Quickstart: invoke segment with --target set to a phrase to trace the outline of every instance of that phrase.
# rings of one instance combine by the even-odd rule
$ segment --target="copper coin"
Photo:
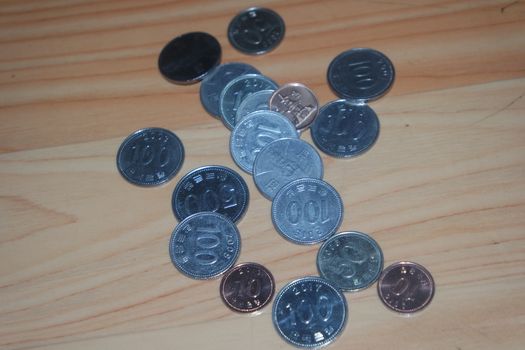
[[[274,92],[270,98],[269,105],[271,110],[281,113],[291,121],[298,130],[302,130],[310,126],[313,122],[318,114],[319,108],[318,100],[312,91],[304,85],[299,83],[290,83],[282,86]]]
[[[220,286],[220,294],[225,304],[234,311],[245,313],[253,312],[262,308],[270,302],[274,294],[275,288],[275,283],[272,275],[268,269],[261,265],[256,263],[242,263],[232,268],[223,276]]]
[[[429,271],[419,264],[411,262],[397,262],[384,269],[384,270],[378,281],[378,292],[381,300],[387,307],[399,313],[408,314],[416,312],[426,307],[431,301],[433,297],[435,289],[434,281]]]

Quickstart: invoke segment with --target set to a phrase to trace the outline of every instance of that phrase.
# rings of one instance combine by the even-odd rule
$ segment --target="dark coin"
[[[242,52],[248,54],[257,55],[266,53],[276,48],[284,37],[285,31],[285,25],[283,19],[275,12],[269,9],[253,7],[245,10],[234,17],[230,23],[228,29],[228,38],[233,47]]]
[[[162,50],[159,56],[158,63],[159,70],[164,77],[170,81],[179,84],[193,84],[203,79],[210,70],[220,63],[221,55],[221,47],[216,38],[207,33],[199,32],[190,32],[177,37],[168,43]]]
[[[435,289],[435,285],[432,277],[429,271],[419,264],[411,262],[397,262],[385,268],[378,281],[378,290],[379,296],[383,303],[389,308],[399,313],[408,314],[418,311],[426,307],[431,301],[433,297]]]
[[[147,128],[136,131],[126,138],[121,145],[117,153],[117,167],[122,176],[131,183],[142,186],[152,186],[159,185],[168,181],[176,175],[182,165],[184,158],[184,150],[183,145],[179,138],[172,132],[168,130],[160,128]]]
[[[340,54],[330,63],[327,74],[327,78],[330,86],[339,97],[352,100],[367,101],[376,99],[384,95],[391,87],[395,77],[395,71],[392,62],[382,53],[373,49],[363,48],[356,48],[344,52]]]
[[[373,110],[368,105],[360,104],[353,104],[346,100],[336,100],[329,103],[322,107],[316,119],[311,127],[311,135],[314,142],[319,149],[330,156],[339,157],[353,157],[362,154],[372,147],[378,138],[380,126],[377,116]]]
[[[249,193],[247,185],[241,176],[233,170],[223,166],[204,166],[191,171],[182,178],[177,185],[173,193],[172,200],[172,208],[176,218],[180,221],[192,214],[199,212],[216,212],[224,215],[234,222],[238,221],[243,215],[247,208],[249,200]]]
[[[253,312],[259,310],[268,304],[272,299],[275,289],[275,283],[272,275],[269,270],[260,264],[252,263],[244,263],[231,268],[223,277],[220,286],[220,294],[225,304],[234,311],[243,312]]]

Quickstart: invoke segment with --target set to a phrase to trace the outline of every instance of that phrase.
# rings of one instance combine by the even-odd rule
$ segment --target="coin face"
[[[265,90],[258,91],[246,97],[240,104],[237,110],[235,119],[237,123],[244,118],[244,117],[253,112],[263,110],[269,110],[269,100],[271,96],[275,90],[269,89]]]
[[[210,212],[201,212],[191,215],[185,219],[176,226],[172,234],[169,244],[169,252],[172,262],[178,270],[190,278],[199,279],[210,279],[218,276],[233,266],[240,253],[240,235],[234,223],[225,216],[221,214]]]
[[[344,291],[358,291],[367,288],[377,280],[381,272],[383,265],[383,254],[377,242],[369,236],[363,233],[354,231],[352,232],[344,232],[333,236],[323,243],[318,252],[317,259],[317,266],[321,277],[325,278]]]
[[[275,289],[275,283],[272,275],[268,269],[261,265],[256,263],[243,263],[232,268],[223,276],[220,286],[220,295],[226,305],[231,309],[238,312],[247,313],[259,310],[268,304],[272,299]]]
[[[435,289],[434,281],[429,271],[421,265],[411,262],[397,262],[385,268],[378,281],[378,293],[381,300],[386,306],[394,311],[405,314],[413,313],[421,310],[427,306],[431,301],[433,297]]]
[[[285,24],[282,18],[275,12],[269,9],[253,7],[243,11],[235,16],[230,23],[228,29],[228,38],[232,46],[243,53],[254,55],[258,55],[266,53],[276,48],[284,37],[285,31]]]
[[[292,123],[286,118],[276,112],[268,111],[258,111],[250,114],[238,123],[232,132],[230,138],[230,151],[233,159],[240,168],[252,175],[254,162],[257,155],[264,146],[275,140],[282,138],[298,138],[298,134]]]
[[[168,43],[162,50],[159,56],[158,62],[158,66],[161,73],[166,79],[174,83],[181,84],[190,84],[195,83],[203,79],[210,70],[220,63],[221,55],[221,47],[216,38],[207,33],[201,32],[190,32],[177,37]]]
[[[276,83],[270,79],[260,74],[245,74],[234,79],[229,83],[228,83],[221,93],[220,98],[220,116],[225,126],[231,130],[236,126],[236,113],[243,99],[258,91],[272,89],[274,90],[278,87]]]
[[[317,116],[319,109],[317,98],[311,90],[304,85],[299,83],[289,83],[278,88],[270,98],[270,109],[278,112],[287,117],[295,126],[299,130],[303,130],[310,126]]]
[[[327,78],[330,86],[339,97],[364,102],[377,99],[385,94],[391,87],[395,77],[395,71],[392,62],[382,53],[373,49],[363,48],[356,48],[344,52],[340,54],[330,63],[327,74]]]
[[[222,166],[204,166],[191,171],[182,178],[175,188],[172,197],[172,208],[175,215],[179,221],[195,213],[204,211],[215,212],[225,215],[234,222],[237,222],[244,214],[248,206],[249,200],[249,193],[248,188],[243,178],[232,169]]]
[[[348,315],[346,299],[338,289],[323,278],[315,277],[303,277],[284,286],[275,298],[272,313],[273,323],[278,333],[290,344],[303,348],[318,348],[331,344],[344,329]]]
[[[200,99],[203,106],[206,109],[208,113],[215,117],[220,117],[220,108],[219,104],[220,100],[220,95],[225,86],[232,80],[244,74],[257,74],[261,73],[257,69],[250,65],[243,63],[232,62],[232,63],[221,64],[210,71],[202,81],[200,87]]]
[[[294,243],[301,244],[314,244],[325,240],[335,233],[342,221],[343,215],[343,204],[341,198],[335,189],[326,182],[318,179],[314,179],[302,178],[294,181],[284,186],[277,194],[273,200],[272,205],[272,220],[277,231],[285,238]]]
[[[373,146],[379,135],[380,125],[376,114],[368,105],[357,105],[345,100],[336,100],[329,103],[322,107],[315,121],[311,127],[311,135],[314,142],[319,149],[330,156],[337,157],[355,157],[365,152]]]
[[[152,186],[159,185],[168,181],[176,175],[182,165],[184,158],[184,149],[181,141],[174,133],[168,130],[160,128],[147,128],[136,131],[127,137],[121,145],[117,153],[117,167],[122,176],[128,181],[136,185],[145,186]]]
[[[321,158],[313,146],[304,141],[297,138],[284,138],[273,141],[261,149],[254,162],[253,173],[254,182],[261,193],[268,199],[272,199],[283,186],[294,180],[302,178],[313,178],[320,179],[323,175],[323,164]]]

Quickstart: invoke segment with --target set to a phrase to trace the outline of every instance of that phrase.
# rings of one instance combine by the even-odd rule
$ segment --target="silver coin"
[[[373,49],[363,48],[354,48],[340,54],[330,63],[327,74],[327,78],[330,86],[339,97],[359,101],[367,101],[374,100],[384,95],[392,86],[395,76],[395,71],[392,62],[382,53]]]
[[[255,160],[253,170],[253,175],[255,183],[260,192],[268,199],[272,199],[283,186],[297,179],[304,178],[312,178],[321,179],[323,175],[323,164],[321,158],[313,146],[300,139],[294,138],[283,138],[272,142],[261,149]]]
[[[327,280],[319,277],[303,277],[284,286],[275,298],[272,311],[272,318],[274,326],[283,339],[293,345],[303,348],[318,348],[328,345],[333,342],[344,329],[348,315],[347,303],[343,294]]]
[[[271,96],[275,90],[270,89],[268,90],[262,90],[254,93],[246,97],[240,104],[237,110],[236,115],[236,123],[237,123],[249,114],[256,111],[265,110],[270,110],[269,104],[269,100]]]
[[[233,159],[240,168],[252,175],[254,162],[257,155],[264,146],[275,140],[282,138],[299,138],[298,134],[295,128],[291,122],[283,116],[274,111],[257,111],[250,114],[240,121],[232,132],[230,138],[230,151]]]
[[[118,150],[116,160],[118,169],[122,176],[128,181],[136,185],[145,186],[153,186],[162,184],[168,181],[175,176],[181,167],[184,159],[184,148],[182,143],[178,137],[172,132],[168,130],[160,128],[146,128],[134,132],[125,139]]]
[[[272,205],[272,220],[277,231],[285,238],[294,243],[301,244],[314,244],[325,240],[334,234],[341,224],[343,217],[343,205],[341,197],[331,185],[324,181],[317,179],[302,178],[294,181],[284,186],[277,194],[273,200]]]
[[[248,188],[243,178],[236,172],[224,166],[204,166],[191,171],[182,178],[174,189],[172,197],[172,208],[175,215],[178,220],[182,220],[188,216],[195,213],[205,211],[216,212],[225,215],[231,220],[235,222],[239,220],[243,215],[247,208],[249,200],[249,193]]]
[[[278,86],[274,81],[260,74],[245,74],[234,79],[228,83],[221,93],[220,98],[220,115],[223,122],[226,127],[231,130],[235,127],[236,121],[235,119],[237,110],[243,99],[252,94],[258,91],[271,89],[275,90]]]
[[[234,223],[225,216],[221,214],[210,212],[201,212],[189,216],[178,224],[173,231],[169,244],[169,252],[172,262],[178,270],[187,276],[196,279],[210,279],[218,276],[234,265],[240,253],[240,235]]]
[[[379,135],[380,125],[376,114],[368,105],[360,104],[362,105],[353,104],[346,100],[336,100],[329,103],[322,107],[315,121],[311,127],[311,133],[312,139],[318,148],[325,153],[331,156],[338,157],[352,157],[357,156],[365,152],[374,145]]]
[[[366,288],[373,284],[380,276],[383,266],[383,254],[377,242],[372,238],[364,233],[352,231],[353,232],[344,232],[333,236],[323,243],[318,252],[317,259],[317,266],[321,277],[330,281],[339,288],[344,291],[358,291]]]
[[[239,76],[246,74],[259,74],[260,72],[251,65],[243,63],[232,62],[232,63],[221,64],[208,73],[208,74],[202,81],[200,87],[200,99],[203,106],[207,111],[211,115],[218,118],[220,117],[220,95],[222,91],[229,82]]]

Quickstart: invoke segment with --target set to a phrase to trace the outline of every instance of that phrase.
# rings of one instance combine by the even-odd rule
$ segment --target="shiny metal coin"
[[[175,215],[179,221],[195,213],[205,211],[216,212],[224,215],[236,223],[244,214],[248,206],[249,200],[249,190],[244,180],[238,173],[231,169],[223,166],[204,166],[191,171],[181,179],[175,188],[172,197],[172,208]]]
[[[225,126],[230,130],[234,128],[236,124],[236,116],[237,110],[243,99],[256,92],[259,91],[271,89],[275,90],[278,86],[274,81],[260,74],[247,74],[237,77],[228,83],[221,93],[220,98],[220,116]]]
[[[373,146],[379,135],[380,125],[376,114],[368,105],[355,105],[346,100],[336,100],[329,103],[322,107],[315,121],[311,127],[311,135],[314,142],[319,149],[330,156],[337,157],[355,157],[365,152]]]
[[[319,108],[318,100],[312,91],[304,85],[299,83],[291,83],[280,86],[270,98],[270,109],[279,112],[288,118],[295,126],[299,130],[303,130],[309,127],[313,122],[318,114]]]
[[[378,293],[381,300],[387,307],[394,311],[405,314],[410,314],[421,310],[429,304],[434,296],[435,286],[432,276],[428,270],[419,264],[411,262],[397,262],[385,268],[378,281]]]
[[[369,236],[363,233],[354,231],[352,232],[344,232],[333,236],[323,243],[318,252],[317,259],[317,266],[321,277],[330,281],[336,286],[344,291],[358,291],[366,288],[373,284],[379,277],[383,266],[383,254],[377,242]]]
[[[210,114],[215,117],[220,117],[220,95],[222,91],[229,82],[239,76],[246,74],[257,74],[261,73],[257,69],[250,65],[243,63],[232,62],[232,63],[221,64],[213,69],[202,81],[200,87],[200,99],[203,106],[207,111]]]
[[[237,124],[230,137],[230,151],[233,159],[240,168],[252,175],[254,162],[257,155],[264,146],[275,140],[282,138],[298,138],[298,134],[292,123],[286,118],[276,112],[268,111],[258,111],[250,114]]]
[[[269,100],[271,96],[275,90],[270,89],[268,90],[264,90],[258,91],[246,97],[240,104],[237,110],[235,119],[236,123],[243,119],[244,117],[253,112],[263,110],[270,110],[269,104]]]
[[[395,76],[395,71],[392,62],[382,53],[373,49],[363,48],[355,48],[344,52],[335,57],[328,67],[327,78],[330,86],[339,97],[363,102],[374,100],[384,95],[392,86]]]
[[[256,185],[260,192],[268,199],[272,199],[283,186],[297,179],[304,178],[312,178],[321,179],[323,175],[323,164],[321,158],[315,149],[308,143],[302,140],[295,138],[283,138],[272,142],[261,149],[255,160],[253,170],[253,177]]]
[[[228,31],[228,38],[232,46],[243,53],[254,55],[264,54],[276,48],[280,43],[284,37],[285,33],[285,24],[282,18],[275,12],[269,9],[263,8],[253,7],[245,10],[236,15],[229,24]]]
[[[176,226],[172,234],[169,244],[169,252],[172,262],[178,270],[190,278],[199,279],[210,279],[218,276],[234,265],[240,253],[240,235],[234,223],[225,216],[221,214],[210,212],[201,212],[191,215],[185,219]]]
[[[325,279],[317,277],[303,277],[284,286],[276,297],[273,305],[272,316],[274,325],[278,333],[290,344],[303,348],[318,348],[328,345],[333,342],[344,329],[348,315],[347,303],[345,297],[338,289]]]
[[[168,130],[160,128],[146,128],[134,132],[125,139],[118,150],[116,160],[118,169],[121,175],[128,181],[136,185],[145,186],[154,186],[162,184],[168,181],[175,176],[181,167],[184,159],[184,148],[182,143],[178,137],[172,132]]]
[[[270,271],[262,265],[255,263],[244,263],[235,266],[228,271],[222,278],[220,286],[220,294],[223,301],[229,308],[237,312],[248,313],[260,310],[270,302],[275,292],[275,283],[272,275]]]
[[[198,32],[190,32],[177,37],[168,43],[162,50],[158,59],[158,66],[161,73],[166,79],[174,83],[181,84],[193,84],[203,79],[208,73],[213,68],[220,63],[221,57],[221,47],[217,39],[208,33]]]
[[[301,244],[314,244],[327,239],[335,233],[341,224],[343,216],[343,205],[341,197],[333,187],[326,182],[318,179],[312,179],[304,178],[292,182],[284,186],[277,194],[273,200],[272,205],[272,220],[277,231],[285,238],[294,243]]]

